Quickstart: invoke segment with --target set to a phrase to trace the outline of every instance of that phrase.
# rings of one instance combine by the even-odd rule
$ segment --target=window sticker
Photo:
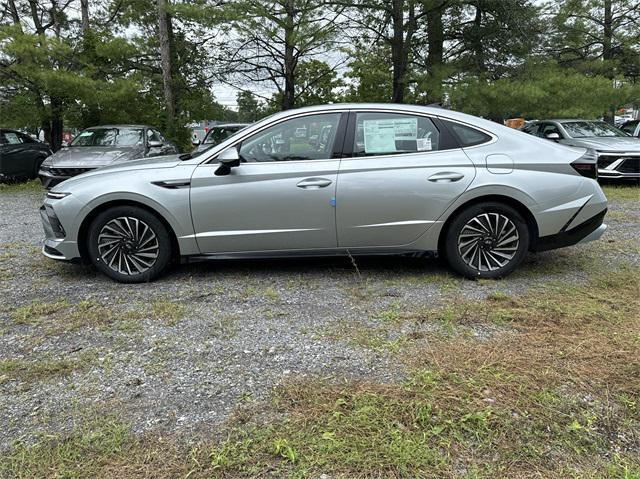
[[[432,149],[431,132],[428,132],[425,138],[418,138],[417,141],[417,151],[431,151]]]
[[[417,137],[417,118],[408,118],[404,119],[389,119],[367,120],[363,120],[364,140],[365,153],[391,153],[399,151],[396,145],[396,141],[402,142],[407,141],[416,141]]]

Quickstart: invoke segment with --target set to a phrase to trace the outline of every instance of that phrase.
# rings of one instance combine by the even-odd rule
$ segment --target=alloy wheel
[[[148,224],[138,218],[126,216],[111,219],[102,227],[98,236],[98,251],[103,262],[112,270],[125,275],[136,275],[148,271],[156,262],[159,255],[159,243],[156,234]]]
[[[462,260],[470,267],[480,272],[493,271],[505,267],[515,256],[519,248],[520,240],[517,228],[513,222],[506,216],[498,213],[482,213],[472,218],[463,226],[458,237],[458,251]]]

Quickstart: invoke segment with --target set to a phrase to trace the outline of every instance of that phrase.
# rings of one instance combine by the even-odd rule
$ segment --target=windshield
[[[585,121],[579,122],[567,122],[562,124],[562,125],[571,138],[603,137],[628,137],[628,134],[602,121],[593,121],[591,122]]]
[[[69,145],[73,147],[80,146],[134,146],[143,144],[143,129],[139,128],[102,128],[98,129],[83,130]]]

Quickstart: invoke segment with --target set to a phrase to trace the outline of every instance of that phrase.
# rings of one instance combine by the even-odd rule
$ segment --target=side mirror
[[[192,139],[192,145],[196,147],[200,145],[201,143],[202,142],[198,139],[194,139],[193,141]]]
[[[148,147],[151,148],[159,148],[163,146],[163,142],[162,141],[150,140],[148,142]]]
[[[222,176],[230,174],[232,167],[236,167],[240,165],[240,159],[238,151],[234,146],[225,150],[219,155],[217,159],[220,165],[215,172],[215,176]]]
[[[556,132],[552,132],[545,135],[546,139],[557,141],[561,139],[560,135]]]

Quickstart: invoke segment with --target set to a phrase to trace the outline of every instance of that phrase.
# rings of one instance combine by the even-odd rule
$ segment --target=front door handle
[[[461,180],[464,176],[463,174],[454,172],[441,172],[433,175],[428,178],[429,181],[434,182],[441,182],[446,183],[455,182]]]
[[[332,184],[331,180],[324,178],[307,178],[297,183],[297,187],[305,189],[317,189],[326,187]]]

